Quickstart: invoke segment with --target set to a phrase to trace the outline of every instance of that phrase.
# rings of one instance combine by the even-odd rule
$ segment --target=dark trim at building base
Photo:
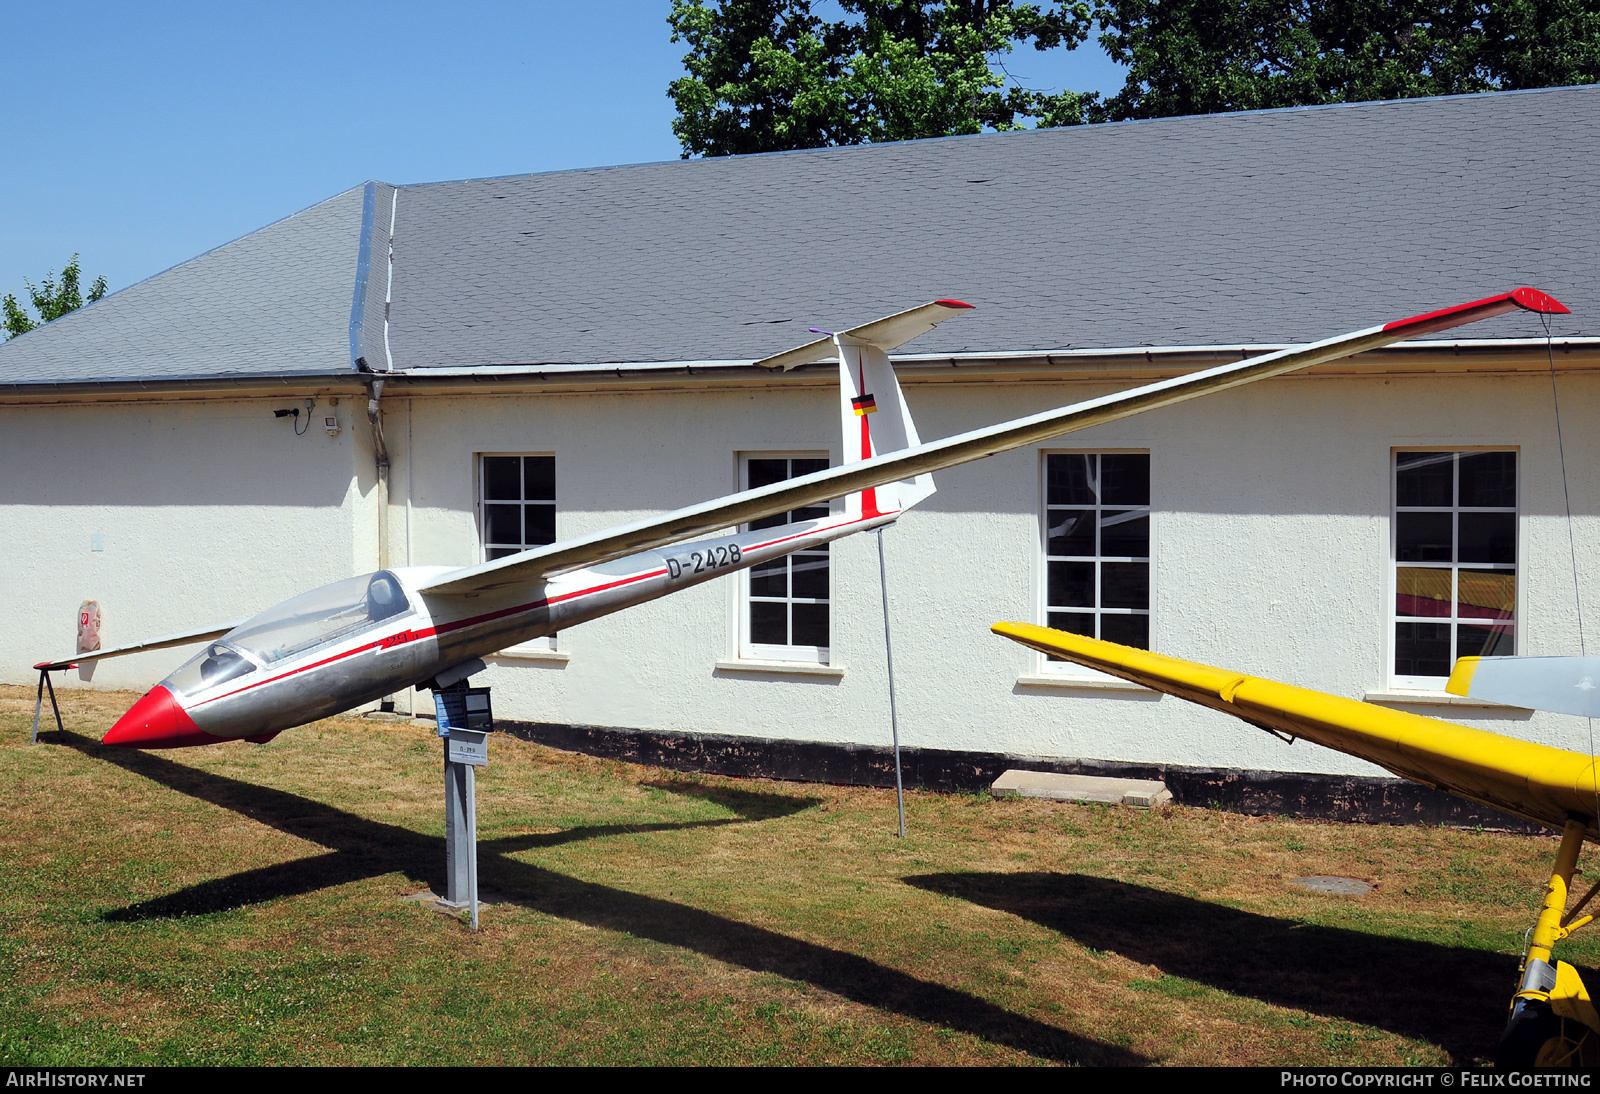
[[[1368,823],[1444,825],[1547,834],[1547,827],[1426,787],[1398,779],[1156,765],[1082,759],[1045,759],[997,753],[910,748],[901,750],[905,786],[938,791],[983,791],[1008,768],[1164,781],[1177,803],[1257,815],[1277,815]],[[603,727],[496,720],[497,729],[516,737],[567,751],[690,772],[794,781],[880,787],[894,786],[893,755],[889,748],[707,734],[667,733]]]

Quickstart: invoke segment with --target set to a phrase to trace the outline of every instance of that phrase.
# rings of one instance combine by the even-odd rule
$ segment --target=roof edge
[[[1210,344],[1085,348],[1065,347],[1053,349],[891,353],[889,358],[897,363],[976,362],[1017,360],[1136,357],[1147,358],[1206,355],[1253,355],[1278,351],[1296,343],[1228,343]],[[514,376],[543,374],[556,375],[585,372],[710,371],[751,366],[757,359],[704,359],[698,360],[535,363],[464,366],[424,366],[394,370],[391,375],[410,379]],[[1385,347],[1385,351],[1417,352],[1498,350],[1600,347],[1600,336],[1575,336],[1550,340],[1540,337],[1487,339],[1410,339]]]
[[[350,326],[351,367],[357,372],[390,372],[393,368],[388,337],[388,306],[393,274],[393,237],[400,188],[376,179],[366,183],[363,199],[363,217],[356,283],[353,293]],[[385,281],[381,302],[376,296],[377,285],[373,282],[375,261],[382,264],[375,273]],[[381,208],[385,203],[390,206],[387,212]]]
[[[352,367],[358,369],[361,355],[360,336],[364,321],[376,196],[376,182],[369,179],[364,185],[362,220],[349,325],[350,356]]]
[[[366,384],[363,374],[345,370],[309,369],[259,373],[208,373],[120,377],[99,379],[85,378],[30,382],[0,382],[0,396],[38,394],[68,390],[83,392],[143,389],[155,392],[314,382],[349,381]],[[954,364],[1019,361],[1063,362],[1102,359],[1146,359],[1249,356],[1281,350],[1292,343],[1231,343],[1220,344],[938,352],[891,354],[891,360],[902,365]],[[756,359],[706,359],[667,361],[634,361],[412,368],[395,370],[385,375],[411,381],[459,379],[488,380],[540,375],[549,376],[636,373],[708,373],[752,368]],[[1413,339],[1391,344],[1379,353],[1472,353],[1547,349],[1568,352],[1600,349],[1600,336],[1576,336],[1549,340],[1539,337],[1490,339]],[[825,362],[815,368],[833,368],[832,362]]]
[[[85,379],[28,383],[0,383],[0,399],[102,394],[113,399],[141,391],[154,395],[238,391],[245,389],[302,387],[306,385],[363,387],[368,377],[345,369],[252,374],[131,377],[99,380]],[[553,382],[588,377],[649,382],[650,375],[684,377],[743,374],[770,378],[770,371],[755,368],[754,359],[493,366],[396,370],[385,375],[406,384],[509,381],[538,378]],[[904,354],[890,355],[897,365],[925,369],[929,366],[973,367],[1031,363],[1071,367],[1074,363],[1117,362],[1117,368],[1135,362],[1176,365],[1206,359],[1248,357],[1285,348],[1283,344],[1239,344],[1207,345]],[[1408,357],[1482,355],[1519,351],[1537,354],[1541,351],[1600,355],[1600,337],[1572,337],[1550,341],[1540,338],[1460,340],[1412,340],[1396,343],[1373,353]],[[830,362],[796,371],[811,372],[833,368]]]

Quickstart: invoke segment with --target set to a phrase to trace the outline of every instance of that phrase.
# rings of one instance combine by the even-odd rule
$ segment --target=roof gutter
[[[1282,349],[1278,344],[1238,344],[913,354],[892,354],[891,359],[911,381],[947,377],[954,370],[964,371],[975,381],[987,375],[1027,372],[1051,373],[1065,379],[1193,369]],[[770,386],[774,376],[746,358],[688,361],[419,367],[383,374],[391,386],[421,389],[535,380],[541,388],[577,384],[614,386],[713,376],[736,382],[751,380]],[[342,370],[335,372],[288,372],[233,376],[155,376],[114,380],[0,384],[0,401],[31,401],[64,397],[116,399],[234,394],[271,396],[284,391],[369,394],[373,373]],[[1344,365],[1340,374],[1390,366],[1402,371],[1447,357],[1474,360],[1515,357],[1531,364],[1547,350],[1544,338],[1443,341],[1412,340],[1360,355]],[[1549,351],[1570,367],[1600,367],[1600,337],[1574,337],[1551,341]],[[798,368],[792,376],[831,374],[832,364]]]
[[[97,395],[110,398],[186,395],[227,394],[275,396],[287,390],[297,394],[311,389],[328,393],[364,392],[367,386],[366,377],[341,369],[337,372],[285,372],[230,376],[154,376],[109,380],[73,380],[49,383],[0,383],[0,401],[12,397],[30,399],[42,396]]]
[[[947,363],[954,366],[1016,361],[1040,361],[1051,364],[1103,359],[1160,359],[1204,357],[1245,358],[1282,350],[1291,343],[1259,344],[1130,347],[1007,351],[972,351],[920,354],[889,354],[894,363],[911,365]],[[469,366],[428,366],[397,370],[390,375],[410,379],[491,378],[536,375],[562,376],[587,373],[674,372],[717,371],[748,368],[758,359],[710,359],[691,361],[514,364]],[[1444,341],[1417,340],[1395,343],[1379,352],[1461,352],[1545,349],[1547,340],[1540,338]],[[1574,349],[1600,349],[1600,337],[1554,340],[1551,347],[1566,353]],[[832,368],[831,361],[814,367]]]

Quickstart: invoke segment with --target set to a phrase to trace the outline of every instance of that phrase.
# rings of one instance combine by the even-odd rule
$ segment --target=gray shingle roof
[[[357,187],[107,297],[0,346],[0,383],[42,383],[124,379],[167,379],[351,370],[348,329],[362,210],[362,189]]]
[[[356,353],[381,370],[390,200],[395,222],[390,344],[393,368],[756,358],[800,343],[810,327],[853,324],[940,296],[961,297],[981,309],[907,346],[917,353],[1284,342],[1322,336],[1530,283],[1553,293],[1575,310],[1556,324],[1558,336],[1600,336],[1600,86],[1179,119],[408,186],[369,185],[365,248],[357,237],[361,191],[350,191],[0,347],[0,380],[341,369]],[[1472,328],[1472,338],[1530,336],[1541,330],[1532,318],[1514,314]],[[358,291],[358,250],[369,257]]]

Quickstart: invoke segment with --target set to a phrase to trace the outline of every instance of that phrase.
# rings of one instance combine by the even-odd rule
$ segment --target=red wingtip
[[[207,733],[194,722],[166,687],[158,685],[134,704],[103,737],[102,743],[107,745],[143,749],[185,747],[219,742],[223,739]]]
[[[1382,329],[1386,332],[1405,328],[1412,336],[1432,333],[1508,312],[1520,308],[1542,314],[1567,314],[1571,311],[1550,295],[1531,288],[1520,288],[1513,291],[1386,324]]]
[[[1570,309],[1551,296],[1539,290],[1529,287],[1520,287],[1510,294],[1512,301],[1522,308],[1541,314],[1570,314]]]
[[[934,302],[941,306],[953,309],[974,309],[975,306],[958,300],[950,299],[941,299]]]

